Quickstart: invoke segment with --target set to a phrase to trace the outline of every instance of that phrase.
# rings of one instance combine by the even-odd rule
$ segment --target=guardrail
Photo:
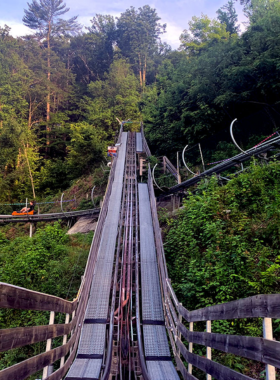
[[[0,283],[0,308],[8,309],[39,310],[50,311],[50,322],[49,326],[40,326],[5,329],[0,330],[0,334],[1,342],[0,351],[6,351],[33,343],[47,341],[45,352],[0,371],[0,380],[22,380],[43,369],[43,379],[55,380],[59,380],[64,377],[71,365],[75,357],[78,346],[82,323],[84,318],[97,256],[98,248],[107,211],[114,178],[116,163],[115,159],[110,174],[104,202],[99,217],[97,226],[90,250],[82,282],[76,299],[72,302],[67,301],[60,298],[7,284]],[[55,312],[65,313],[65,324],[54,324],[54,320]],[[52,349],[51,344],[52,339],[63,335],[63,344],[59,347]],[[60,359],[60,368],[53,373],[48,375],[48,367]],[[67,335],[71,333],[71,338],[67,341]],[[70,322],[70,313],[72,316]],[[69,354],[66,360],[64,358]]]
[[[266,364],[266,380],[276,380],[275,367],[280,369],[280,342],[274,341],[272,331],[272,318],[280,318],[280,294],[259,295],[223,304],[216,305],[193,311],[189,311],[178,301],[168,276],[160,228],[158,220],[151,171],[149,167],[148,178],[148,183],[156,245],[164,308],[166,325],[177,366],[184,379],[197,379],[192,374],[193,366],[204,372],[208,380],[213,376],[217,380],[243,380],[252,378],[235,371],[212,360],[211,350],[214,349],[260,362]],[[263,338],[257,337],[211,333],[211,321],[239,319],[245,318],[263,318]],[[198,344],[206,347],[206,358],[193,353],[193,344]],[[194,331],[195,322],[206,322],[206,332]],[[189,323],[188,329],[184,323]]]

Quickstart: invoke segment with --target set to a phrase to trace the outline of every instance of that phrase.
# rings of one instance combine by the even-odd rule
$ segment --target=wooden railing
[[[22,347],[34,343],[46,341],[46,352],[37,355],[0,371],[0,380],[22,380],[43,369],[43,379],[55,380],[59,380],[63,378],[69,369],[75,357],[85,313],[88,299],[100,241],[103,227],[107,212],[115,172],[116,160],[114,160],[109,179],[104,202],[99,217],[97,226],[90,250],[82,282],[76,299],[72,302],[46,294],[33,291],[8,284],[0,283],[0,308],[7,309],[50,311],[50,324],[43,326],[22,327],[5,329],[0,330],[0,352]],[[52,339],[63,336],[62,346],[53,349],[51,348]],[[65,314],[65,324],[55,324],[55,313],[61,313]],[[60,368],[54,372],[50,374],[47,368],[60,359]],[[70,338],[67,342],[67,337],[70,333]]]
[[[150,168],[149,167],[148,183],[156,245],[158,265],[160,274],[162,294],[165,315],[166,325],[178,370],[180,371],[184,379],[197,379],[193,374],[193,366],[206,373],[206,380],[210,380],[212,376],[217,380],[246,380],[253,379],[212,360],[212,349],[217,350],[266,364],[266,380],[276,380],[275,367],[280,369],[280,342],[273,340],[272,327],[272,319],[280,318],[280,294],[273,294],[259,295],[231,302],[208,307],[199,310],[189,311],[179,303],[168,276],[160,228],[157,216],[156,204]],[[257,337],[211,333],[211,321],[240,319],[244,318],[263,318],[263,338]],[[206,358],[193,353],[193,344],[198,344],[206,347]],[[198,322],[206,322],[206,332],[194,331],[194,325]]]

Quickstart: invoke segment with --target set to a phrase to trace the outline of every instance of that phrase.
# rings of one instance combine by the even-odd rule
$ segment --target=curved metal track
[[[100,212],[100,208],[96,208],[92,209],[84,210],[56,213],[40,214],[21,216],[1,215],[0,216],[0,224],[9,223],[24,223],[31,222],[48,221],[64,219],[73,218],[83,216],[98,216]]]
[[[237,164],[242,164],[242,163],[251,159],[251,157],[256,157],[262,153],[265,153],[269,151],[280,147],[280,137],[278,136],[272,140],[265,143],[256,147],[252,148],[229,159],[228,159],[221,163],[192,178],[170,188],[164,195],[172,194],[185,189],[196,184],[202,179],[210,176],[214,174],[219,174],[223,172],[233,166]]]

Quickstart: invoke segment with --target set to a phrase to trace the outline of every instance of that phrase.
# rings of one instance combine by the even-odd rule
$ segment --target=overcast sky
[[[90,20],[96,13],[107,14],[118,16],[132,5],[137,8],[147,4],[156,9],[158,14],[161,18],[161,22],[167,24],[167,33],[161,38],[175,48],[179,47],[179,37],[183,30],[188,28],[188,23],[194,15],[199,16],[203,13],[212,18],[216,18],[216,11],[228,1],[226,0],[153,0],[151,3],[144,0],[112,0],[108,1],[100,0],[66,0],[67,5],[71,10],[66,14],[68,18],[72,16],[78,15],[80,23],[86,26],[90,24]],[[6,24],[12,28],[11,34],[18,37],[31,32],[22,23],[22,18],[24,14],[24,9],[27,9],[27,0],[1,0],[0,27]],[[242,11],[239,1],[236,4],[236,9],[238,13],[240,26],[243,30],[242,24],[246,19]]]

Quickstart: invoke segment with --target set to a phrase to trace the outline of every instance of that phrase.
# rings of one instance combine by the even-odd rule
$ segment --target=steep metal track
[[[136,167],[136,151],[142,151],[142,134],[123,133],[117,160],[116,169],[108,210],[98,251],[96,266],[91,287],[91,291],[83,324],[77,356],[66,378],[68,380],[93,380],[101,378],[105,380],[113,376],[117,379],[141,378],[147,380],[166,380],[179,379],[171,358],[166,330],[158,268],[150,202],[150,197],[147,184],[137,184]]]
[[[108,207],[107,215],[104,224],[98,251],[96,264],[91,286],[91,290],[88,302],[79,345],[76,358],[66,378],[67,380],[88,379],[99,379],[104,359],[106,338],[106,326],[108,321],[109,299],[111,291],[112,275],[116,246],[120,214],[125,160],[127,139],[127,133],[122,133],[118,157],[115,171],[115,175]]]
[[[162,297],[160,285],[158,266],[156,252],[155,238],[153,226],[150,201],[150,197],[147,184],[138,184],[139,196],[140,224],[140,256],[141,270],[142,318],[145,354],[148,372],[151,380],[164,380],[179,379],[178,375],[173,364],[168,343],[163,310]]]

